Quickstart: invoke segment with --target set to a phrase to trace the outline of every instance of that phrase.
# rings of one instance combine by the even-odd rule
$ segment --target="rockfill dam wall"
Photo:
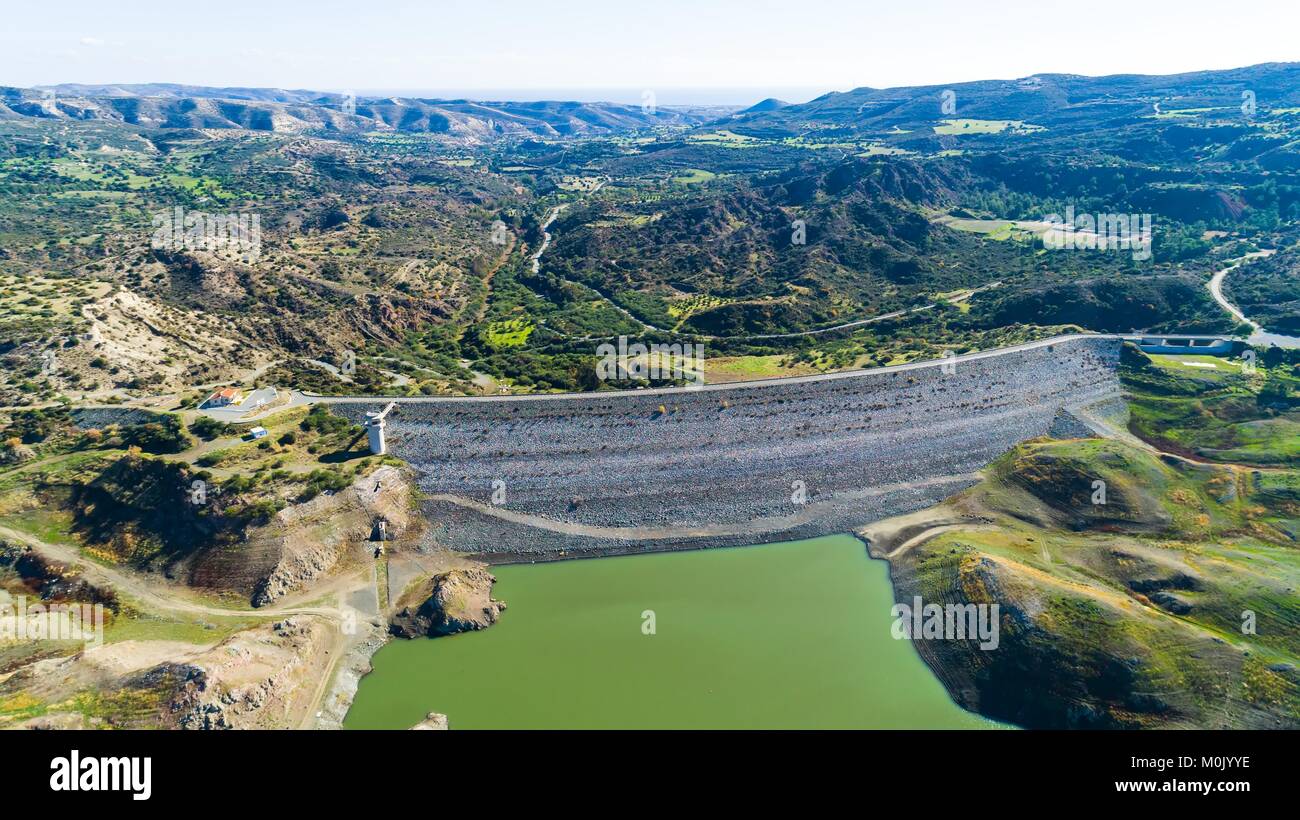
[[[389,451],[418,469],[431,543],[507,561],[767,542],[847,531],[868,522],[928,506],[976,482],[975,472],[1020,441],[1059,430],[1076,431],[1062,411],[1118,397],[1119,338],[1075,336],[947,360],[822,376],[681,389],[538,396],[402,399],[387,420]],[[333,400],[332,409],[357,421],[387,400]]]

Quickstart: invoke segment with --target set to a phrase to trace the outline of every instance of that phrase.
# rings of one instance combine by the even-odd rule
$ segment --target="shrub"
[[[196,460],[196,464],[203,467],[211,467],[220,464],[226,455],[226,451],[215,451],[204,454]]]
[[[192,440],[186,432],[179,417],[171,414],[156,416],[157,420],[140,424],[131,425],[121,428],[119,434],[123,442],[129,447],[138,447],[142,450],[154,454],[167,454],[180,452],[191,445]]]
[[[200,416],[189,425],[189,431],[205,441],[209,441],[221,435],[227,435],[231,433],[231,426],[207,416]]]

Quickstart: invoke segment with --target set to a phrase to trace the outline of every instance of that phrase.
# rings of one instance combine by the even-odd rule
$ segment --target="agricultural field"
[[[934,126],[934,133],[941,135],[967,135],[1000,134],[1008,131],[1015,134],[1028,134],[1044,130],[1043,126],[1029,125],[1022,121],[1010,120],[952,119],[944,121],[941,125]]]

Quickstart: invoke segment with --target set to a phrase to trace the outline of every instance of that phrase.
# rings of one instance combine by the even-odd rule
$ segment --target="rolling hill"
[[[563,137],[608,135],[660,125],[694,125],[711,117],[710,113],[670,108],[645,109],[634,105],[574,102],[491,102],[397,98],[351,98],[340,94],[272,89],[206,88],[165,84],[109,86],[88,86],[72,84],[40,89],[0,88],[0,119],[36,119],[116,122],[150,128],[241,129],[287,133],[313,131],[360,133],[375,131],[441,134],[470,141],[509,137]]]

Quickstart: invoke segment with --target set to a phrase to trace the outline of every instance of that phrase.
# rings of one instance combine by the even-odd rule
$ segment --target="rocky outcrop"
[[[427,715],[426,719],[411,727],[411,730],[448,730],[448,716],[432,712]]]
[[[430,595],[418,608],[404,607],[390,620],[390,632],[398,637],[411,638],[422,636],[437,637],[467,631],[483,629],[493,624],[506,607],[505,603],[491,598],[491,588],[496,579],[486,569],[476,568],[456,569],[437,575],[432,579]]]
[[[147,673],[182,680],[169,704],[171,722],[183,729],[278,728],[294,724],[314,688],[316,676],[322,673],[328,656],[331,628],[326,619],[310,616],[294,616],[267,626],[238,633],[212,649],[183,664],[166,664]]]
[[[364,339],[393,343],[400,342],[406,333],[416,328],[447,321],[451,314],[451,308],[443,302],[430,299],[417,299],[397,294],[367,294],[353,298],[353,302],[340,318],[343,325],[352,329]]]
[[[59,657],[36,654],[16,670],[0,672],[0,703],[19,695],[44,707],[38,721],[25,722],[23,712],[0,714],[0,729],[20,727],[41,728],[192,729],[196,730],[297,728],[307,723],[342,642],[336,617],[299,614],[237,632],[212,645],[156,640],[124,640],[86,648]]]
[[[273,566],[256,588],[252,601],[254,606],[264,606],[321,578],[338,564],[349,546],[373,538],[376,520],[383,519],[385,540],[391,540],[400,536],[410,524],[409,486],[398,469],[385,465],[337,494],[319,496],[311,501],[282,510],[269,525],[251,533],[249,550],[257,552],[271,550],[277,557]]]

